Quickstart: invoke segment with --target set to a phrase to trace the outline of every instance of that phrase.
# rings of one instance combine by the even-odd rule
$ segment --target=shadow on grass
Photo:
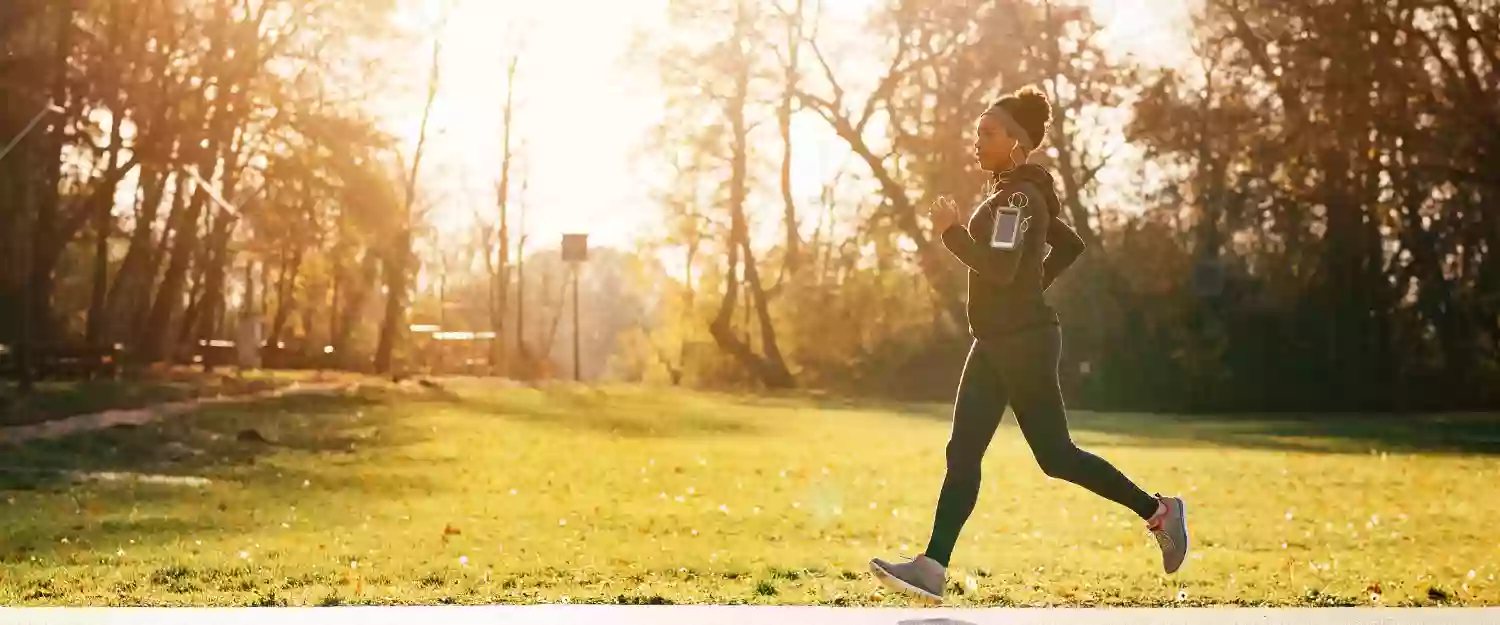
[[[0,538],[0,562],[57,561],[80,557],[98,559],[196,537],[231,534],[258,523],[250,518],[256,511],[239,509],[286,500],[291,492],[314,497],[319,493],[378,493],[393,497],[432,490],[434,480],[424,473],[369,470],[381,457],[425,440],[429,432],[408,424],[414,410],[421,410],[428,402],[398,394],[366,389],[354,394],[292,395],[247,404],[213,406],[141,426],[112,428],[55,439],[0,446],[0,526],[8,529]],[[110,564],[89,559],[82,564]],[[228,521],[243,516],[247,521]]]
[[[1149,447],[1164,445],[1219,447],[1283,451],[1304,451],[1334,453],[1368,453],[1372,450],[1389,452],[1500,455],[1500,413],[1428,415],[1343,413],[1202,415],[1102,412],[1072,409],[1067,416],[1074,433],[1111,435],[1113,445]],[[926,421],[950,421],[952,406],[943,402],[893,401],[802,393],[734,397],[724,396],[731,403],[750,407],[844,411],[885,412]],[[1014,413],[1007,413],[1003,427],[1015,427]]]
[[[1068,412],[1070,428],[1077,434],[1103,434],[1114,438],[1109,444],[1119,446],[1155,447],[1163,445],[1217,447],[1296,452],[1361,453],[1377,452],[1500,455],[1500,414],[1404,415],[1367,414],[1243,415],[1202,416],[1196,415],[1079,411]],[[952,417],[948,407],[938,404],[887,404],[886,410],[914,419],[948,421]],[[1015,427],[1014,413],[1008,411],[1002,427]]]
[[[606,389],[564,386],[511,390],[502,393],[460,393],[444,389],[431,389],[431,396],[471,411],[498,416],[505,419],[572,430],[582,429],[625,438],[660,438],[705,436],[756,435],[762,428],[751,413],[725,415],[725,408],[735,408],[733,404],[677,393],[652,392],[648,389]]]
[[[0,427],[25,425],[112,409],[134,409],[162,403],[216,395],[243,395],[286,386],[292,382],[313,376],[301,373],[253,372],[242,376],[178,369],[166,371],[135,371],[124,374],[118,379],[41,381],[29,396],[22,397],[15,382],[0,380]]]
[[[1500,455],[1500,414],[1395,415],[1310,414],[1294,417],[1283,415],[1235,415],[1215,417],[1129,413],[1101,413],[1081,412],[1069,416],[1077,430],[1127,438],[1120,444],[1147,446],[1170,443],[1287,451],[1307,451],[1341,453],[1362,453],[1379,452]]]
[[[65,485],[81,475],[112,474],[216,477],[229,475],[254,480],[253,468],[260,460],[272,454],[329,455],[354,454],[357,450],[406,445],[423,440],[422,431],[402,427],[394,396],[367,390],[354,394],[290,395],[239,406],[209,406],[187,415],[169,417],[143,426],[121,426],[59,438],[0,446],[0,491],[46,489]],[[286,468],[280,468],[281,479],[289,479]],[[331,475],[307,476],[326,481]],[[411,402],[402,402],[403,411],[411,409]]]

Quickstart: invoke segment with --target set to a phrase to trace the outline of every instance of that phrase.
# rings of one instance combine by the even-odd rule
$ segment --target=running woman
[[[975,506],[980,487],[981,462],[1008,405],[1013,409],[1020,429],[1042,471],[1049,477],[1069,481],[1127,508],[1142,518],[1160,547],[1165,573],[1175,573],[1184,561],[1189,545],[1183,500],[1146,493],[1107,461],[1079,448],[1070,437],[1058,374],[1061,346],[1060,320],[1046,301],[1042,293],[1083,252],[1084,242],[1059,217],[1060,205],[1048,170],[1026,162],[1050,128],[1051,104],[1041,91],[1029,86],[996,99],[978,119],[974,155],[980,166],[991,175],[987,196],[963,227],[955,204],[943,197],[932,207],[932,225],[949,251],[968,267],[968,324],[972,342],[956,393],[950,438],[946,448],[946,472],[938,499],[930,542],[923,553],[908,561],[893,564],[877,557],[871,561],[871,572],[889,588],[935,602],[943,601],[947,569],[957,538]]]

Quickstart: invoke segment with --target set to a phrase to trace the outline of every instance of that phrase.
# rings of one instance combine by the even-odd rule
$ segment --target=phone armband
[[[1024,220],[1020,210],[1008,206],[996,209],[993,227],[989,243],[992,248],[1004,250],[1013,250],[1020,246],[1027,225]]]

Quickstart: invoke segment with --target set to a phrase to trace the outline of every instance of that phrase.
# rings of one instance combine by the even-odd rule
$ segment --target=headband
[[[997,103],[988,108],[983,115],[993,116],[1001,122],[1011,136],[1019,141],[1021,147],[1025,152],[1029,153],[1037,147],[1027,131],[1016,121],[1012,115]]]

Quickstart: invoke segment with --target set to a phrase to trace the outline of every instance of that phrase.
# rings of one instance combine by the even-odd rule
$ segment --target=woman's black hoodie
[[[1057,275],[1081,253],[1083,244],[1076,234],[1057,218],[1060,206],[1050,172],[1039,165],[1027,164],[996,176],[991,183],[990,192],[971,217],[966,227],[956,223],[941,234],[945,246],[968,267],[968,300],[966,306],[971,336],[980,340],[995,338],[1032,327],[1058,323],[1057,314],[1044,300],[1043,293]],[[1010,206],[1020,211],[1023,230],[1015,249],[999,249],[990,244],[997,210]]]

